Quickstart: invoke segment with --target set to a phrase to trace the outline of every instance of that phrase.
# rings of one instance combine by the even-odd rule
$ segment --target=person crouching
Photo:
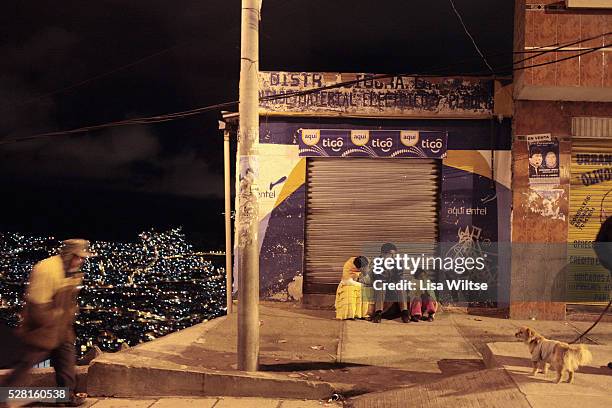
[[[348,319],[363,318],[367,316],[368,306],[368,302],[364,301],[362,297],[362,285],[358,280],[361,273],[367,268],[368,262],[367,258],[362,256],[349,258],[344,264],[342,278],[337,288],[335,302],[336,318],[343,320]]]

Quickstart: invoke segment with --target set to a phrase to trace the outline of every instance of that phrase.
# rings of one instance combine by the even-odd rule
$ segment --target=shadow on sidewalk
[[[515,408],[527,408],[531,406],[520,392],[508,374],[500,369],[489,369],[449,377],[412,387],[401,387],[381,392],[377,392],[355,397],[345,402],[345,407],[358,408],[386,407],[390,408],[419,407],[490,407],[511,406]],[[511,405],[507,404],[511,400]]]
[[[277,372],[293,372],[313,370],[340,370],[352,367],[363,367],[367,366],[362,364],[348,363],[322,362],[311,362],[306,361],[302,362],[296,362],[272,364],[260,364],[260,371]]]
[[[525,367],[531,369],[532,365],[530,359],[521,357],[507,356],[499,356],[498,358],[504,366]],[[580,366],[580,368],[575,372],[580,373],[598,375],[612,376],[612,371],[606,366],[595,367],[591,366]]]
[[[267,372],[290,373],[306,380],[319,380],[352,384],[356,387],[344,397],[350,397],[372,392],[378,392],[400,387],[409,387],[436,382],[455,375],[472,373],[484,369],[483,360],[475,359],[441,359],[436,363],[440,372],[419,371],[417,366],[414,370],[400,369],[352,363],[318,362],[305,361],[301,362],[288,362],[261,364],[260,369]]]

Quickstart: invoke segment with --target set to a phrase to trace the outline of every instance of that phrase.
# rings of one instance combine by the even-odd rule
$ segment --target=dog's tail
[[[581,366],[588,364],[592,361],[592,354],[584,344],[580,344],[576,346],[570,346],[568,350],[564,356],[564,360],[565,366],[574,370]]]

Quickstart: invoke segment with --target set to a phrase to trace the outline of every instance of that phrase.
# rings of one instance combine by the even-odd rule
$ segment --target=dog
[[[574,378],[574,373],[579,366],[587,364],[592,361],[592,353],[582,344],[574,346],[564,342],[547,339],[531,328],[524,326],[515,333],[515,337],[521,340],[528,346],[533,366],[532,376],[537,373],[538,368],[541,368],[541,372],[547,374],[547,363],[553,369],[557,371],[556,383],[560,382],[564,373],[568,373],[568,383],[572,383]]]

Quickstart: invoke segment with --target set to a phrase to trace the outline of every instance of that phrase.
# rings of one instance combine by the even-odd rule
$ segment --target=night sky
[[[4,0],[0,6],[0,140],[9,139],[138,117],[175,112],[238,99],[240,40],[240,0],[148,0],[48,1]],[[169,123],[114,128],[82,134],[0,145],[0,176],[2,204],[0,231],[14,231],[98,239],[129,240],[142,230],[182,225],[198,246],[215,249],[223,245],[223,140],[218,128],[219,111]],[[263,0],[260,43],[260,70],[368,72],[379,73],[432,72],[450,74],[487,71],[453,12],[449,0],[382,0],[377,2],[353,0]],[[480,48],[496,70],[511,65],[513,0],[455,0],[456,6]]]

